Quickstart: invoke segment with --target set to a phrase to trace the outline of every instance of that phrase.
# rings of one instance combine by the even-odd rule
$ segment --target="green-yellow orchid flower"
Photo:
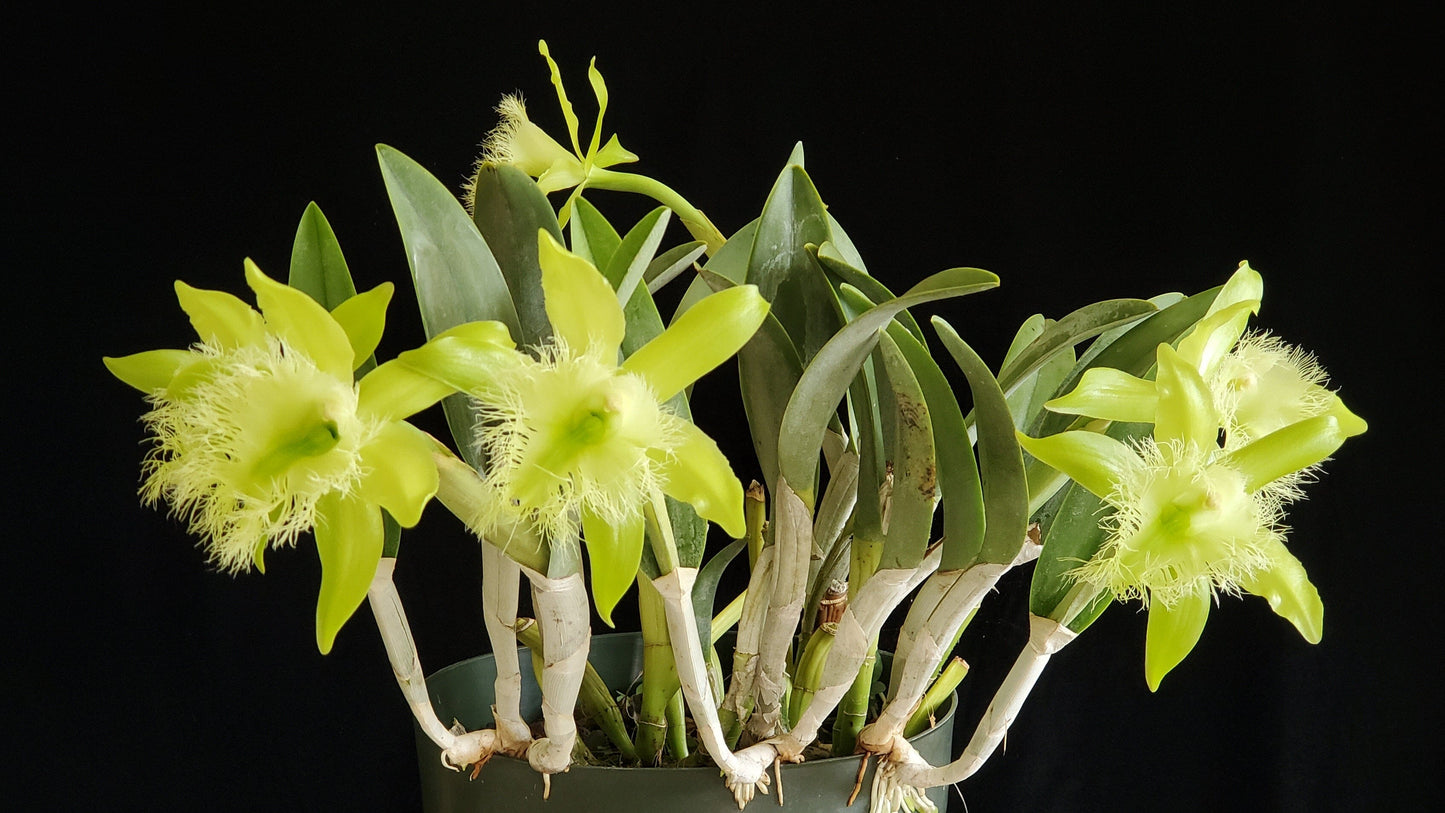
[[[495,495],[488,513],[476,519],[483,534],[523,522],[550,536],[582,532],[592,561],[593,595],[604,621],[635,576],[644,541],[644,506],[653,504],[659,493],[692,505],[700,515],[739,539],[745,533],[742,486],[714,441],[692,423],[674,414],[665,403],[746,344],[766,316],[768,305],[754,286],[746,285],[711,294],[619,364],[626,323],[616,292],[590,262],[561,246],[546,230],[540,230],[538,253],[545,307],[554,337],[533,356],[516,351],[513,363],[502,370],[459,369],[458,365],[418,367],[476,396],[480,413],[477,441],[489,460],[486,482]]]
[[[1329,378],[1312,356],[1266,333],[1246,331],[1249,316],[1259,311],[1263,289],[1262,276],[1243,261],[1193,331],[1178,344],[1179,356],[1194,367],[1207,384],[1229,449],[1237,448],[1301,420],[1327,414],[1334,415],[1351,434],[1361,434],[1367,427],[1327,386]],[[1073,391],[1045,404],[1052,411],[1117,421],[1154,422],[1159,396],[1155,383],[1108,367],[1088,370]]]
[[[615,134],[602,143],[603,123],[609,97],[605,82],[593,59],[589,65],[588,78],[598,105],[598,112],[591,138],[584,151],[579,134],[579,121],[565,89],[559,67],[551,56],[545,41],[539,41],[539,52],[547,62],[551,78],[568,130],[570,149],[549,135],[529,119],[521,95],[505,95],[495,110],[502,120],[483,142],[478,168],[487,165],[512,165],[536,179],[540,189],[545,193],[569,189],[574,190],[559,212],[559,222],[565,226],[569,220],[575,199],[588,187],[648,195],[673,210],[695,238],[707,244],[709,254],[721,247],[724,237],[704,214],[671,188],[649,177],[608,169],[619,164],[635,162],[639,157],[623,147]],[[472,201],[475,188],[467,190],[466,199]]]
[[[175,284],[179,301],[199,336],[199,342],[186,350],[163,349],[103,360],[113,375],[144,393],[151,407],[143,419],[153,442],[143,466],[142,498],[149,506],[164,501],[200,536],[213,564],[231,573],[263,568],[265,548],[292,545],[304,531],[314,529],[323,569],[316,618],[317,647],[328,653],[339,630],[365,597],[383,549],[383,508],[405,527],[413,526],[439,485],[430,438],[403,420],[453,391],[398,361],[380,365],[356,383],[353,371],[370,358],[381,336],[393,286],[389,282],[349,299],[330,312],[302,292],[271,279],[247,259],[245,276],[258,301],[259,312],[229,293]],[[501,348],[511,348],[504,325],[470,327],[472,337]]]
[[[1193,361],[1168,345],[1159,345],[1154,435],[1130,446],[1094,431],[1072,431],[1037,439],[1020,435],[1020,443],[1029,454],[1068,475],[1115,510],[1104,522],[1110,534],[1096,555],[1071,573],[1080,582],[1124,600],[1140,597],[1149,609],[1145,676],[1151,689],[1194,648],[1207,619],[1210,603],[1218,593],[1248,592],[1263,597],[1312,644],[1321,639],[1323,606],[1302,565],[1284,546],[1283,505],[1296,496],[1299,481],[1355,432],[1338,414],[1317,414],[1230,449],[1218,446],[1219,415],[1206,383]]]

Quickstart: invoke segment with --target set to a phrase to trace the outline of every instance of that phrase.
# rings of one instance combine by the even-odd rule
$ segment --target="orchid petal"
[[[247,282],[256,294],[258,305],[270,331],[312,360],[321,371],[338,378],[349,379],[354,368],[351,343],[346,333],[326,309],[305,293],[269,278],[248,258],[245,262]]]
[[[1227,308],[1213,313],[1200,321],[1192,332],[1179,343],[1179,353],[1202,375],[1209,375],[1239,341],[1245,330],[1251,313],[1257,311],[1259,304],[1257,299],[1234,304]]]
[[[1282,477],[1310,467],[1328,458],[1350,435],[1336,416],[1327,414],[1307,419],[1275,431],[1229,454],[1223,462],[1245,475],[1247,491],[1253,492]]]
[[[580,185],[587,178],[582,170],[582,163],[568,153],[565,157],[559,158],[544,170],[537,178],[537,184],[540,190],[545,194]]]
[[[1087,370],[1073,391],[1045,403],[1045,407],[1054,412],[1087,416],[1111,421],[1152,423],[1155,419],[1158,402],[1158,391],[1154,382],[1139,378],[1114,368],[1095,367]]]
[[[1317,589],[1309,580],[1302,563],[1289,552],[1278,538],[1272,538],[1268,544],[1273,565],[1240,580],[1241,586],[1248,592],[1266,599],[1276,614],[1291,622],[1304,638],[1310,644],[1318,644],[1322,638],[1324,608]]]
[[[378,366],[361,379],[358,386],[358,414],[385,420],[398,420],[403,419],[432,405],[456,391],[453,387],[410,366],[399,358]]]
[[[539,52],[545,59],[548,65],[550,74],[569,133],[573,149],[576,154],[581,155],[578,137],[579,122],[565,91],[559,67],[551,56],[545,40],[539,40],[538,45]]]
[[[1247,302],[1252,303],[1252,312],[1258,313],[1263,294],[1263,280],[1261,275],[1250,266],[1247,261],[1243,261],[1222,288],[1206,313],[1206,318],[1237,304]]]
[[[739,351],[756,332],[769,311],[769,306],[754,285],[741,285],[709,295],[682,314],[660,335],[639,349],[622,364],[623,369],[639,375],[647,381],[659,401],[666,401]]]
[[[1019,432],[1017,437],[1024,450],[1041,462],[1066,474],[1097,497],[1106,498],[1113,492],[1114,484],[1124,478],[1129,471],[1137,465],[1138,456],[1129,447],[1119,441],[1099,433],[1084,431],[1069,431],[1042,438],[1032,438]]]
[[[104,357],[103,361],[108,370],[123,382],[147,394],[167,387],[178,372],[198,356],[191,351],[174,349],[159,349],[120,357]]]
[[[1159,395],[1154,437],[1162,445],[1177,441],[1203,450],[1216,444],[1220,425],[1212,394],[1199,372],[1168,344],[1161,344],[1158,349],[1158,366],[1157,383]]]
[[[240,299],[226,292],[198,289],[176,280],[175,290],[181,308],[187,315],[202,342],[224,349],[264,343],[265,329],[261,315]]]
[[[615,133],[593,158],[593,166],[600,168],[607,168],[619,164],[635,162],[639,160],[638,156],[625,148],[620,143]]]
[[[1330,404],[1323,414],[1335,417],[1340,422],[1340,431],[1344,433],[1346,437],[1353,437],[1364,433],[1368,428],[1368,423],[1348,409],[1337,395],[1332,394]]]
[[[742,486],[715,441],[692,423],[676,418],[675,430],[681,435],[670,456],[664,457],[656,451],[649,452],[659,464],[664,483],[663,491],[674,499],[691,504],[700,516],[718,525],[732,538],[741,538],[745,533]]]
[[[382,336],[385,324],[385,313],[394,292],[394,285],[390,282],[385,282],[368,291],[348,298],[331,311],[331,315],[344,331],[350,343],[353,355],[352,362],[355,371],[374,354]]]
[[[640,511],[628,516],[622,523],[615,525],[597,516],[593,511],[583,509],[581,519],[590,564],[593,599],[600,617],[610,627],[614,625],[610,614],[636,578],[644,545],[645,518]]]
[[[565,345],[581,353],[596,347],[607,361],[614,361],[625,333],[625,318],[615,292],[599,271],[583,258],[567,250],[546,229],[538,229],[538,261],[541,267],[544,304],[554,335]]]
[[[1210,592],[1203,590],[1188,594],[1171,607],[1157,601],[1150,603],[1148,614],[1145,661],[1146,680],[1151,691],[1157,691],[1163,678],[1189,654],[1197,643],[1208,619],[1211,600]]]
[[[598,111],[590,144],[586,155],[590,158],[594,158],[600,145],[604,117],[608,102],[608,94],[604,79],[596,67],[596,60],[594,56],[589,64],[588,78],[598,104]]]
[[[495,390],[496,376],[525,362],[525,357],[515,351],[506,326],[498,321],[465,323],[439,334],[419,348],[401,353],[395,361],[447,385],[456,391],[477,395],[485,395]]]
[[[384,507],[402,527],[413,527],[419,520],[426,503],[435,495],[438,487],[438,474],[432,453],[433,443],[425,433],[403,421],[393,421],[384,425],[373,440],[360,450],[361,462],[367,473],[361,481],[361,493],[366,500]]]
[[[322,566],[321,584],[316,615],[317,646],[322,654],[329,653],[338,632],[364,600],[381,556],[384,538],[381,510],[357,494],[349,496],[333,491],[321,497],[317,504],[316,543]]]

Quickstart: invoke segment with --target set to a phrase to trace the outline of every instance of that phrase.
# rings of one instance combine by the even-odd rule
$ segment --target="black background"
[[[1142,679],[1143,615],[1118,606],[1053,662],[1001,753],[960,789],[971,810],[1392,810],[1440,797],[1439,580],[1437,378],[1441,143],[1439,29],[1405,13],[1329,3],[1225,13],[1206,3],[1153,12],[973,3],[933,16],[896,4],[872,13],[844,13],[832,4],[698,10],[593,5],[567,10],[469,3],[443,12],[334,6],[187,18],[143,8],[12,22],[6,40],[3,272],[9,296],[5,363],[10,467],[3,581],[4,795],[37,800],[34,809],[393,811],[420,807],[409,719],[364,610],[325,658],[314,651],[312,620],[318,565],[308,544],[268,557],[269,573],[232,579],[213,572],[175,521],[135,503],[142,402],[103,370],[99,357],[186,343],[191,333],[170,292],[173,279],[244,294],[241,258],[283,275],[297,216],[315,198],[335,226],[360,288],[397,281],[383,356],[421,342],[401,246],[372,151],[383,140],[459,186],[503,92],[522,89],[544,127],[562,133],[536,38],[547,37],[590,128],[585,59],[596,53],[613,92],[607,127],[644,160],[635,168],[674,185],[729,232],[755,216],[795,140],[805,141],[810,175],[877,275],[897,290],[942,267],[971,264],[1001,274],[1003,288],[937,309],[995,363],[1019,321],[1037,310],[1056,316],[1092,300],[1212,287],[1246,257],[1267,279],[1262,325],[1316,352],[1370,432],[1347,445],[1291,516],[1293,544],[1327,603],[1326,638],[1311,648],[1257,599],[1224,600],[1192,656],[1151,696]],[[428,670],[484,651],[475,545],[446,513],[434,510],[406,540],[398,577]],[[965,715],[978,716],[1024,635],[1025,584],[1016,580],[990,601],[962,646],[975,671],[965,685]],[[752,474],[729,372],[702,382],[703,423],[722,439],[744,479]],[[651,205],[599,192],[592,199],[626,225]]]

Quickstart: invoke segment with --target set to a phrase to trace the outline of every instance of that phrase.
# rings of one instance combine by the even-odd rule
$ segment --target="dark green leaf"
[[[757,460],[769,493],[775,493],[777,473],[777,449],[779,429],[790,397],[802,373],[802,363],[794,346],[779,322],[769,313],[758,330],[738,354],[739,373],[741,396]],[[728,280],[705,269],[700,272],[699,279],[708,285],[710,290],[722,290],[733,285]]]
[[[831,287],[814,257],[805,249],[808,244],[821,245],[830,240],[825,207],[814,186],[802,167],[791,163],[779,176],[766,202],[750,251],[745,281],[756,285],[797,347],[806,363],[839,328],[839,319],[833,311],[817,306],[832,295]]]
[[[931,532],[937,485],[937,464],[931,418],[923,392],[905,357],[893,339],[886,332],[880,337],[879,350],[887,375],[891,402],[879,406],[893,411],[892,436],[889,448],[893,474],[890,516],[879,566],[886,569],[916,568],[925,556]]]
[[[1136,321],[1156,311],[1155,306],[1147,301],[1134,299],[1117,299],[1095,303],[1076,310],[1056,322],[1047,325],[1043,332],[1010,362],[1002,367],[998,377],[999,383],[1006,393],[1019,386],[1027,376],[1041,367],[1055,355],[1109,329]]]
[[[713,616],[716,593],[723,573],[736,556],[747,547],[747,538],[734,541],[712,556],[699,571],[692,590],[692,601],[701,640],[705,647],[711,636],[711,620]]]
[[[816,468],[824,431],[860,365],[876,344],[878,335],[899,312],[911,306],[986,290],[998,286],[998,276],[978,269],[951,269],[928,277],[898,298],[879,304],[839,330],[825,345],[804,371],[792,396],[784,416],[779,443],[779,473],[809,506],[815,500]]]
[[[706,251],[706,245],[700,241],[694,241],[674,247],[657,256],[649,265],[644,275],[649,292],[654,294],[692,265]]]
[[[288,283],[292,287],[305,292],[329,311],[356,295],[356,290],[344,256],[333,230],[318,205],[311,201],[304,210],[295,235],[291,256]]]
[[[491,250],[511,293],[521,328],[515,339],[523,347],[539,346],[552,335],[544,305],[537,256],[539,230],[545,230],[561,244],[563,235],[550,203],[531,178],[514,166],[489,164],[480,169],[475,180],[475,197],[472,219]]]
[[[847,263],[835,242],[830,242],[815,248],[815,255],[821,266],[837,284],[849,284],[864,294],[871,303],[875,304],[895,298],[888,288],[859,268]],[[912,315],[905,311],[894,317],[909,330],[920,343],[926,344],[921,329]]]
[[[1028,488],[1024,473],[1022,453],[1002,390],[986,364],[943,318],[934,317],[932,322],[944,345],[963,371],[968,381],[978,417],[978,461],[982,483],[986,520],[984,540],[977,559],[982,562],[1007,563],[1014,559],[1023,545],[1028,519]]]
[[[621,241],[619,234],[594,205],[581,196],[574,200],[573,215],[570,223],[571,251],[587,259],[600,270],[608,267]]]
[[[429,338],[457,325],[473,321],[496,320],[506,325],[514,337],[521,335],[519,320],[505,279],[489,247],[463,207],[445,186],[413,160],[387,145],[377,145],[377,155],[407,253],[425,331]],[[474,450],[474,416],[464,396],[457,394],[442,401],[451,431],[465,459],[475,467],[480,463]]]
[[[629,301],[635,288],[640,284],[649,265],[655,256],[671,216],[671,211],[664,207],[658,207],[641,219],[628,233],[614,252],[612,258],[603,270],[604,275],[618,292],[619,300],[623,302]]]

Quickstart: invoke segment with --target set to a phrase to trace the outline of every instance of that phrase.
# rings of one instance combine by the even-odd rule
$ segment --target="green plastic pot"
[[[681,768],[624,768],[577,766],[552,778],[550,798],[544,801],[542,779],[524,761],[502,756],[492,758],[473,781],[469,772],[455,772],[442,767],[439,750],[419,728],[415,729],[425,813],[481,813],[495,810],[510,813],[559,813],[570,811],[634,813],[638,810],[698,813],[736,813],[737,807],[715,767]],[[781,768],[785,808],[796,813],[822,813],[867,809],[875,763],[871,760],[861,793],[851,808],[845,803],[855,781],[860,756],[807,761]],[[456,663],[435,673],[426,680],[438,718],[449,724],[454,718],[469,730],[490,727],[495,664],[491,654]],[[627,687],[642,670],[642,641],[638,632],[593,636],[588,659],[609,687]],[[935,727],[911,740],[917,750],[934,765],[950,761],[956,695],[948,701]],[[541,694],[530,669],[523,668],[522,711],[527,720],[540,717]],[[775,787],[769,796],[756,797],[748,809],[761,812],[777,807]],[[934,788],[928,793],[940,810],[946,808],[946,788]],[[530,664],[530,656],[523,649],[520,663]],[[885,669],[889,655],[882,652]]]

